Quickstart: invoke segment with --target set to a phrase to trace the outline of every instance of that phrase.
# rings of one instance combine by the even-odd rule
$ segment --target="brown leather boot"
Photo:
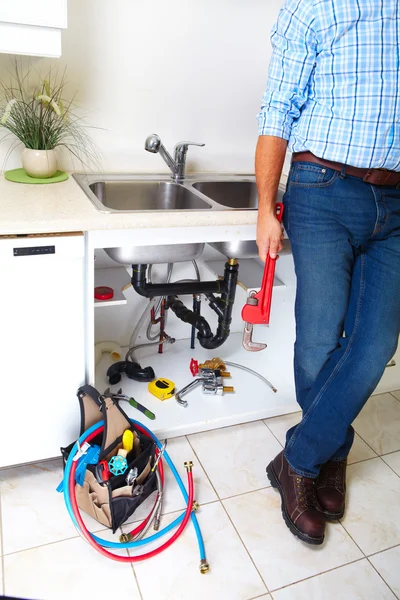
[[[316,489],[318,501],[325,518],[330,521],[341,519],[344,515],[345,507],[346,481],[346,466],[347,460],[341,461],[329,461],[322,467],[316,483]]]
[[[303,477],[294,472],[287,461],[283,451],[267,466],[267,474],[272,486],[278,490],[281,496],[281,504],[282,514],[285,521],[292,533],[306,543],[318,545],[324,541],[325,519],[322,513],[319,509],[316,495],[315,480],[307,477]]]

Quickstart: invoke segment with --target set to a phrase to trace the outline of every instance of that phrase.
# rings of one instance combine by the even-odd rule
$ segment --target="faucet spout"
[[[160,137],[156,134],[152,134],[148,136],[145,142],[145,150],[152,153],[159,153],[170,169],[172,173],[172,176],[174,179],[178,171],[178,167],[174,160],[162,143]]]
[[[159,153],[171,171],[172,175],[171,176],[175,182],[179,182],[183,181],[185,174],[186,155],[189,145],[204,146],[202,143],[184,142],[178,143],[175,147],[175,161],[171,156],[162,143],[160,137],[156,134],[152,134],[145,140],[145,150],[152,153]]]

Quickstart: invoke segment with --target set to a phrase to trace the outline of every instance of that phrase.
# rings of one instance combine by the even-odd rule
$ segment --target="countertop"
[[[69,179],[62,183],[42,185],[38,184],[34,185],[13,183],[0,176],[0,236],[21,234],[111,230],[180,227],[198,227],[214,225],[252,225],[256,223],[257,210],[226,210],[220,211],[210,210],[141,212],[129,213],[114,213],[110,214],[99,212],[92,204],[78,184],[70,175]]]

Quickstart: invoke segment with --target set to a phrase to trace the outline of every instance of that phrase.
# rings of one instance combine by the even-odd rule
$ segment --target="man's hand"
[[[276,217],[275,208],[277,193],[287,147],[287,141],[281,138],[272,136],[259,136],[256,152],[256,179],[258,191],[258,210],[257,233],[257,243],[261,260],[265,261],[269,251],[271,258],[276,258],[278,252],[282,249],[283,229]]]
[[[268,252],[271,258],[276,258],[277,254],[283,247],[282,241],[283,237],[283,227],[274,214],[268,214],[261,217],[259,216],[257,224],[257,243],[260,259],[265,262],[268,254]]]

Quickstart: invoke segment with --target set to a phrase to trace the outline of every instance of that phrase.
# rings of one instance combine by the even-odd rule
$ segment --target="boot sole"
[[[345,509],[339,513],[331,513],[322,509],[320,509],[320,511],[324,516],[326,520],[330,522],[332,521],[336,521],[342,519],[344,516]]]
[[[283,491],[282,487],[276,474],[273,467],[272,462],[267,466],[266,470],[268,478],[273,488],[277,489],[281,497],[281,509],[283,518],[287,526],[293,535],[294,535],[302,541],[312,545],[321,545],[324,540],[324,536],[316,538],[310,536],[300,531],[291,520],[288,514],[286,509]]]

